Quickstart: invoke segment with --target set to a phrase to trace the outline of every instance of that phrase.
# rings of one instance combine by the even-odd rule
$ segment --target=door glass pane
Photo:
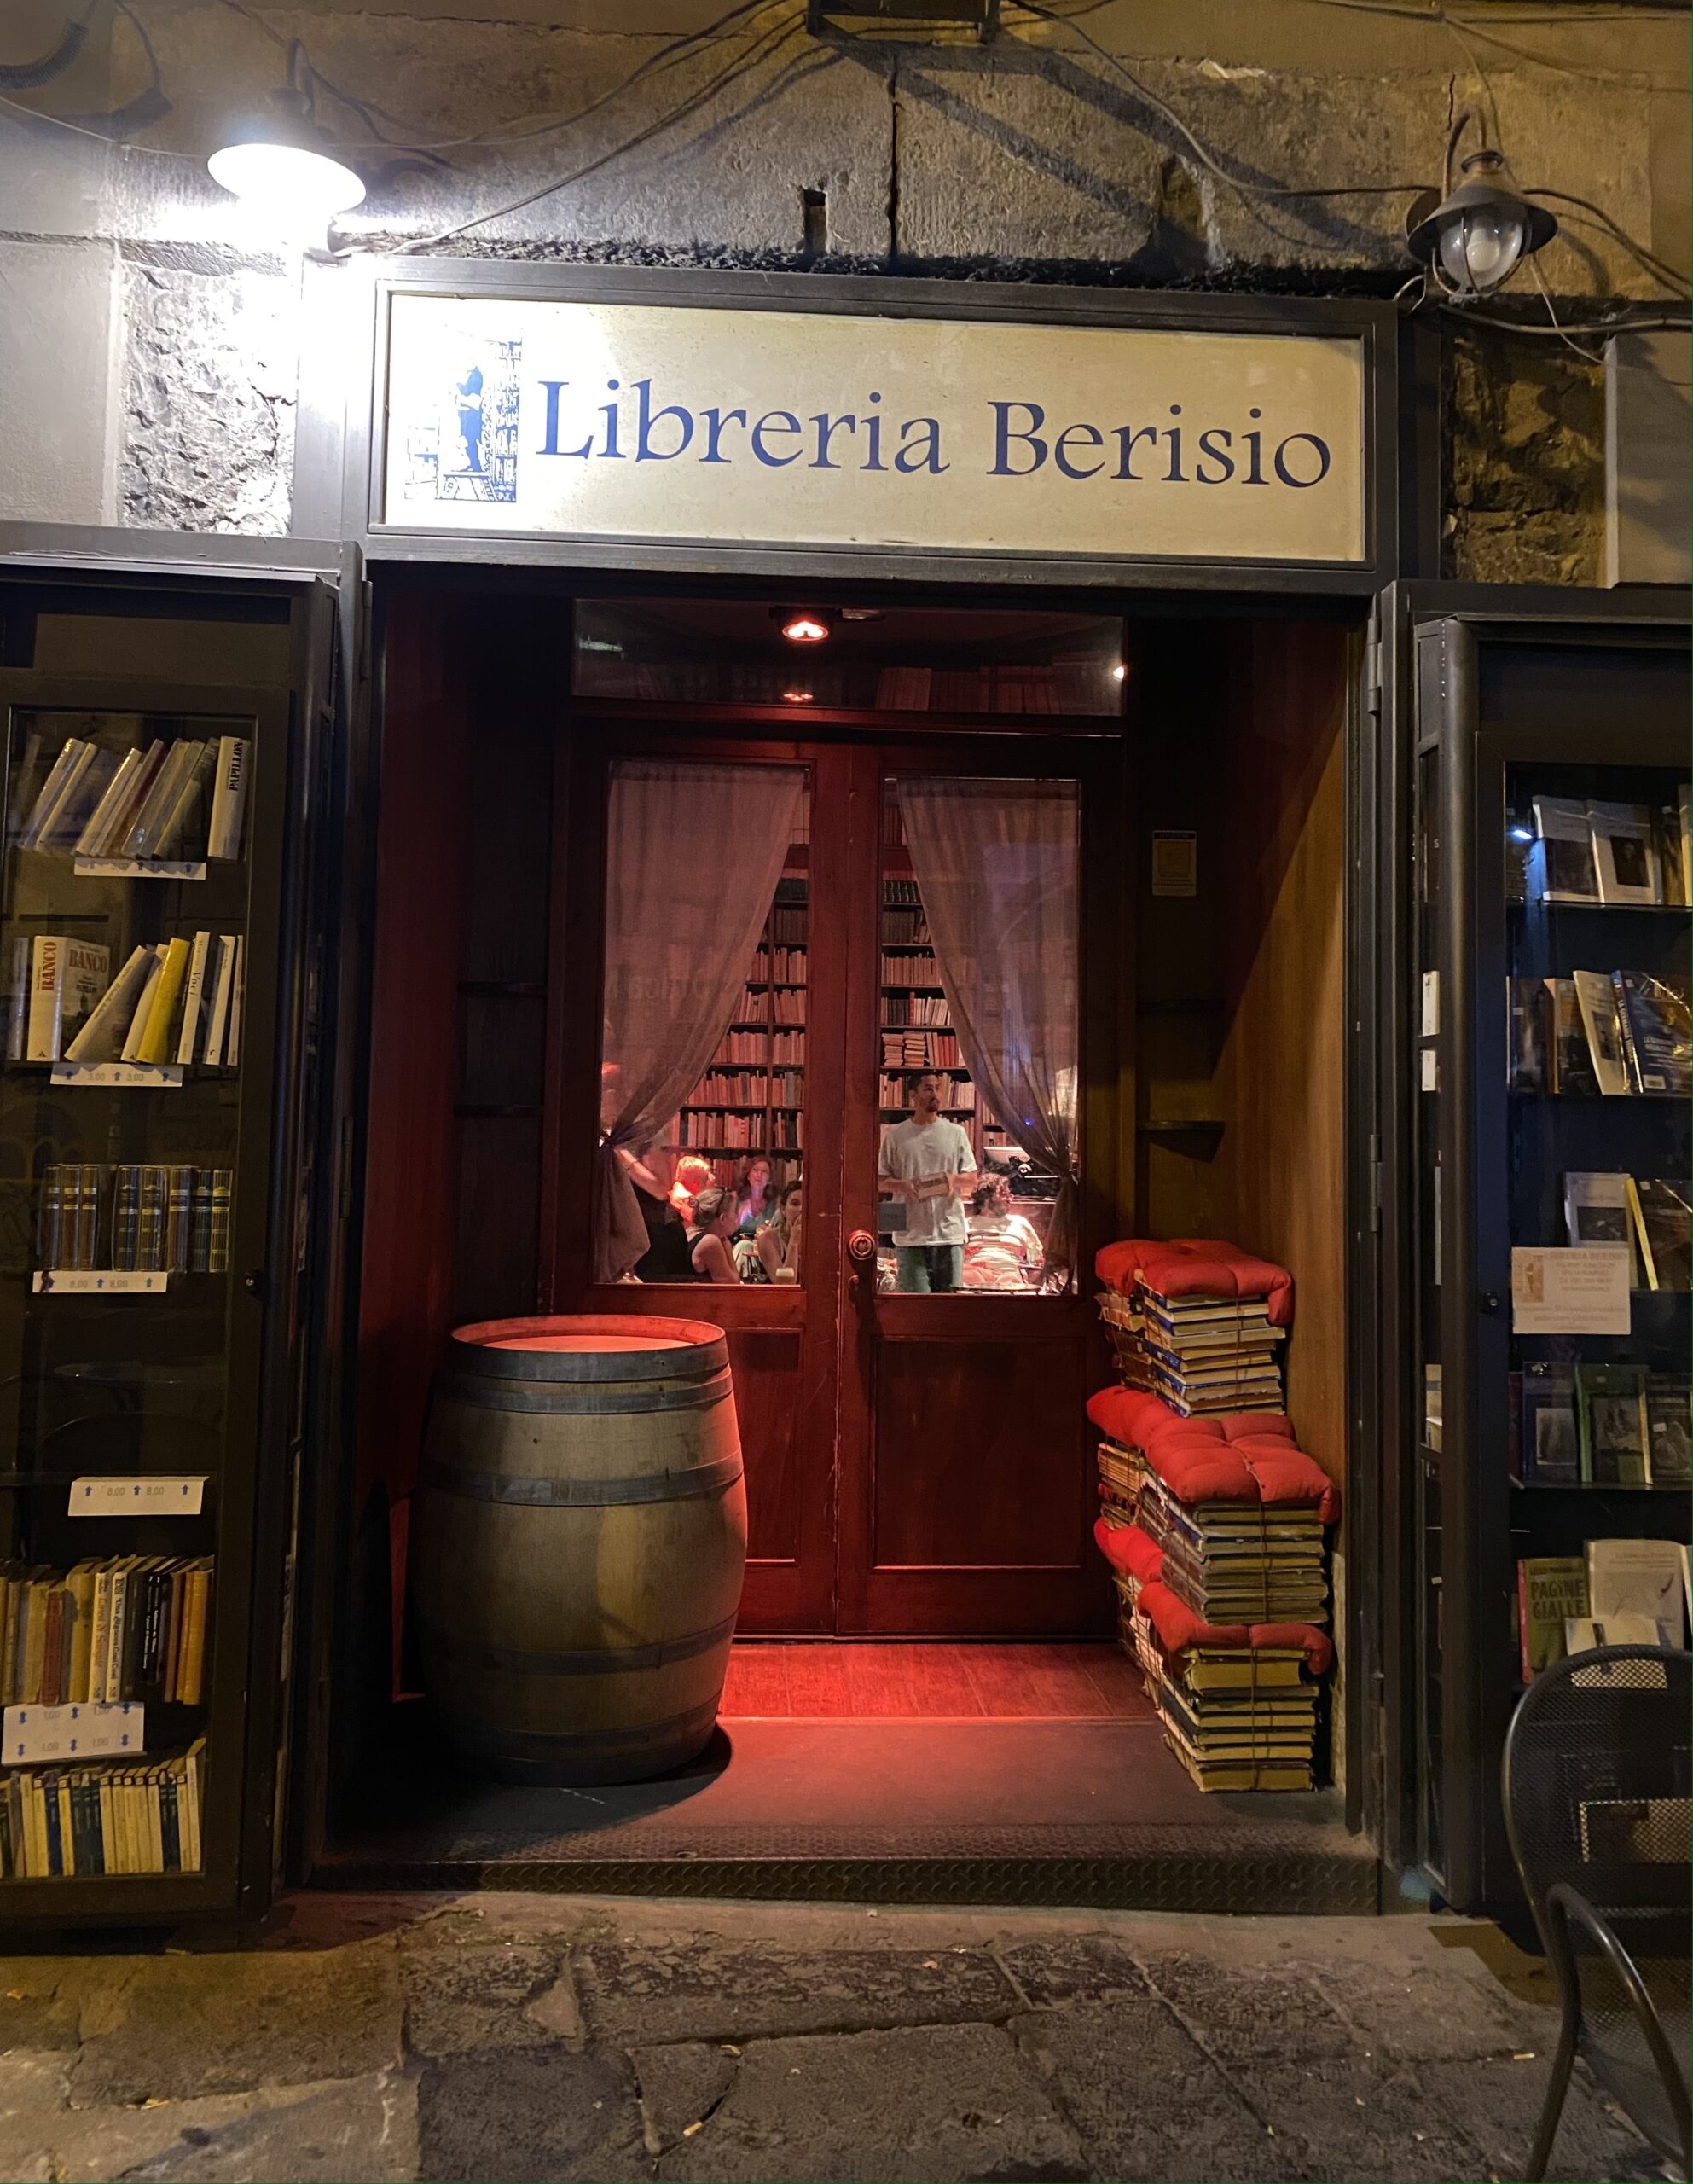
[[[594,1275],[597,1281],[794,1285],[802,1277],[809,909],[809,782],[802,769],[631,760],[613,766],[609,792],[606,966]]]
[[[3,907],[4,1048],[0,1129],[8,1214],[0,1274],[0,1658],[9,1767],[0,1780],[0,1841],[9,1876],[32,1880],[198,1870],[224,1446],[247,896],[243,828],[255,729],[251,718],[20,707],[9,722]]]
[[[883,800],[878,1287],[930,1293],[990,1291],[1023,1296],[1074,1289],[1076,1177],[1078,1171],[1079,796],[1076,781],[909,775],[889,779]]]

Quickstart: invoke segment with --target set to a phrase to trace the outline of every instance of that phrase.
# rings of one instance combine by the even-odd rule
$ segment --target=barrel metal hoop
[[[577,1755],[587,1758],[600,1753],[634,1752],[710,1730],[718,1711],[715,1697],[704,1704],[658,1721],[623,1728],[554,1732],[505,1730],[482,1720],[470,1722],[454,1716],[450,1724],[455,1739],[476,1756],[501,1758],[564,1761]]]
[[[461,1329],[449,1339],[444,1362],[449,1369],[467,1369],[478,1378],[538,1380],[581,1386],[600,1383],[664,1379],[728,1369],[728,1344],[721,1330],[711,1328],[709,1339],[695,1339],[702,1324],[660,1319],[647,1322],[661,1345],[650,1350],[621,1350],[606,1352],[550,1350],[515,1346],[503,1349],[488,1341],[465,1341]],[[675,1333],[684,1327],[694,1331],[686,1341],[674,1341]]]
[[[637,1384],[622,1390],[605,1382],[586,1385],[528,1383],[519,1387],[492,1385],[478,1376],[444,1372],[437,1391],[438,1399],[455,1402],[475,1410],[537,1414],[573,1415],[658,1414],[705,1410],[732,1399],[732,1378],[727,1368],[707,1381],[687,1383],[668,1390]]]
[[[605,1478],[538,1478],[463,1469],[426,1456],[420,1467],[422,1484],[453,1496],[498,1504],[583,1508],[641,1504],[704,1496],[733,1484],[742,1477],[743,1463],[738,1449],[733,1455],[681,1472]]]
[[[660,1641],[612,1648],[555,1652],[516,1649],[491,1644],[445,1629],[433,1622],[420,1621],[419,1632],[425,1647],[461,1666],[538,1676],[618,1674],[657,1669],[701,1655],[732,1637],[737,1618],[733,1613],[714,1625]]]

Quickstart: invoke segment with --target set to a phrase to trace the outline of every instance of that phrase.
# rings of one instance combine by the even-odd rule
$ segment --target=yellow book
[[[97,1572],[92,1561],[75,1565],[67,1575],[67,1584],[74,1613],[67,1698],[74,1703],[86,1703],[90,1698],[94,1599]]]
[[[206,1634],[212,1570],[208,1562],[197,1565],[189,1573],[189,1593],[185,1612],[181,1664],[177,1696],[183,1704],[200,1704],[203,1697]]]
[[[191,951],[189,942],[178,937],[169,941],[161,973],[154,988],[152,1003],[136,1058],[142,1064],[162,1064],[172,1057],[174,1023],[188,972]]]
[[[101,1854],[103,1872],[114,1874],[119,1870],[117,1834],[113,1808],[112,1780],[109,1772],[101,1771],[98,1787]]]
[[[75,1833],[72,1804],[72,1788],[69,1780],[61,1776],[55,1786],[63,1873],[73,1877],[78,1871],[75,1852]]]

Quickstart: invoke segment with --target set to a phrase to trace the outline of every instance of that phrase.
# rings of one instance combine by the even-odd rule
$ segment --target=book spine
[[[167,1201],[167,1170],[155,1164],[146,1164],[141,1167],[139,1190],[140,1201],[136,1264],[140,1270],[163,1271],[165,1264],[165,1253]]]
[[[139,1060],[141,1046],[149,1021],[153,1002],[164,968],[165,950],[156,945],[150,950],[151,960],[137,996],[135,1011],[120,1050],[120,1059],[126,1063]]]
[[[104,1695],[105,1703],[115,1703],[125,1696],[123,1689],[130,1570],[127,1563],[120,1563],[112,1574]]]
[[[194,817],[203,801],[206,787],[215,764],[217,746],[208,742],[200,744],[168,814],[164,817],[155,837],[156,846],[153,854],[165,859],[180,857],[183,841],[188,837]]]
[[[137,859],[154,854],[152,846],[163,817],[173,801],[183,775],[192,764],[194,746],[189,740],[184,739],[171,743],[147,796],[122,845],[122,855]]]
[[[142,764],[145,756],[140,746],[132,746],[125,755],[80,834],[75,846],[75,853],[84,856],[97,854],[97,845],[128,796],[133,782]]]
[[[26,850],[34,847],[43,823],[57,804],[66,777],[74,763],[81,745],[78,739],[70,737],[62,746],[17,836],[17,847]]]
[[[206,1270],[216,1275],[227,1272],[229,1267],[232,1204],[233,1170],[219,1169],[212,1171],[212,1187]]]
[[[58,1060],[63,996],[66,940],[59,935],[38,935],[32,942],[30,995],[26,1059],[33,1062]]]
[[[206,972],[212,935],[202,930],[194,934],[184,993],[182,1028],[176,1056],[177,1063],[185,1066],[193,1065],[197,1036],[200,1030],[205,990]]]
[[[152,947],[143,943],[135,948],[116,979],[107,988],[66,1049],[66,1060],[78,1062],[113,1060],[117,1056],[154,958]]]
[[[115,799],[96,833],[90,829],[85,854],[106,857],[119,857],[131,825],[147,799],[170,748],[162,739],[156,739],[147,750],[120,794]]]
[[[223,1059],[225,1066],[233,1069],[239,1066],[243,1014],[246,964],[245,935],[234,936],[229,1015]]]
[[[163,1064],[171,1051],[171,1032],[177,1009],[187,974],[190,952],[189,943],[179,937],[170,941],[136,1058],[143,1064]]]
[[[172,1165],[168,1169],[165,1252],[164,1263],[170,1272],[185,1273],[191,1269],[194,1169],[185,1165]]]
[[[208,838],[208,857],[216,859],[235,859],[240,855],[247,784],[249,745],[247,738],[227,736],[220,739]]]

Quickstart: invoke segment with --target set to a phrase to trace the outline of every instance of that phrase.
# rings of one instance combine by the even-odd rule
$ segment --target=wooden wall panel
[[[1256,624],[1241,636],[1232,702],[1225,965],[1226,1025],[1215,1085],[1226,1127],[1216,1164],[1219,1200],[1232,1210],[1232,1235],[1244,1246],[1290,1266],[1296,1276],[1296,1323],[1287,1348],[1288,1406],[1302,1443],[1337,1481],[1345,1472],[1344,775],[1347,633],[1330,623]]]

